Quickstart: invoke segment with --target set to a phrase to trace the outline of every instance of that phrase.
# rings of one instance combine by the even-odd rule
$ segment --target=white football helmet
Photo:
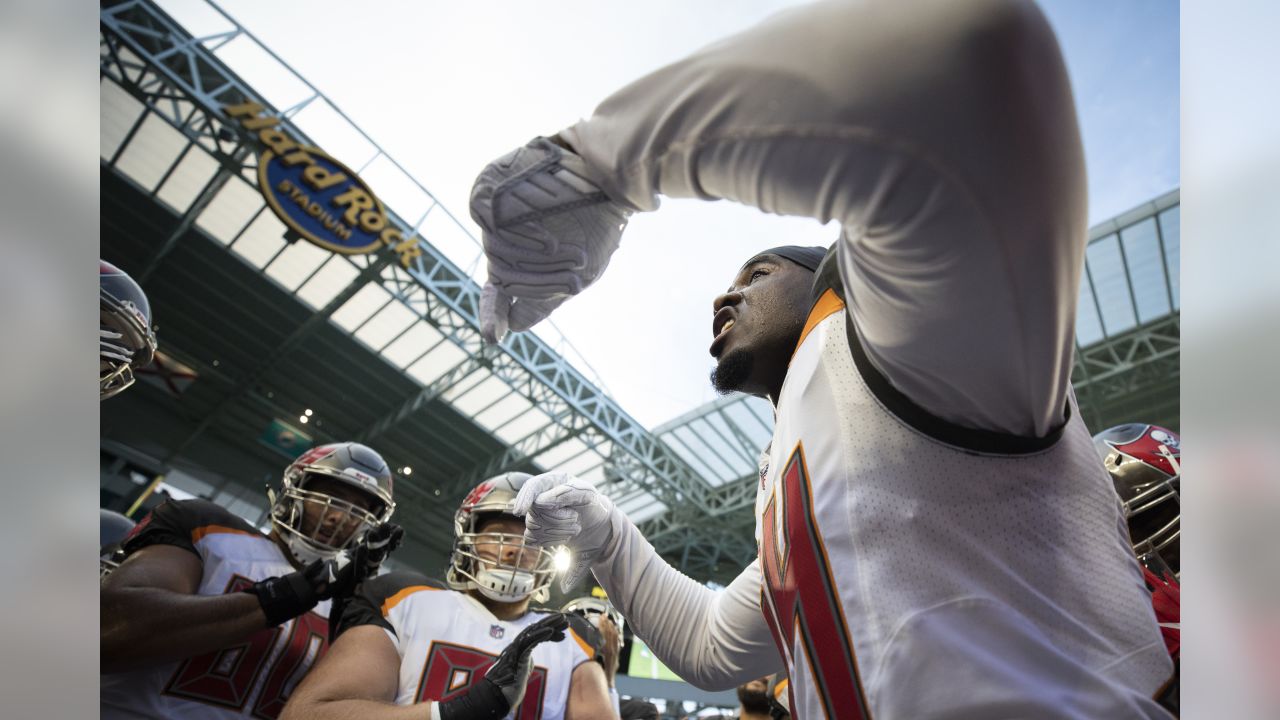
[[[526,473],[509,472],[481,482],[466,497],[455,515],[454,528],[455,539],[446,581],[450,588],[464,592],[474,588],[490,599],[501,602],[516,602],[531,596],[534,602],[545,602],[549,596],[549,589],[554,571],[554,556],[551,549],[526,546],[523,534],[499,533],[482,533],[478,530],[485,520],[497,515],[514,516],[512,509],[520,488],[532,476]],[[480,546],[484,546],[484,557],[480,551]]]
[[[616,627],[620,636],[623,632],[624,626],[624,619],[620,612],[607,600],[589,596],[585,596],[570,601],[561,608],[561,612],[578,614],[584,617],[594,626],[598,629],[600,616],[608,616]]]
[[[392,491],[393,477],[388,465],[376,451],[359,443],[346,442],[318,446],[307,451],[285,469],[280,494],[268,490],[271,507],[271,519],[274,529],[285,541],[297,561],[307,565],[317,559],[330,558],[360,540],[368,530],[389,520],[395,508]],[[335,480],[365,493],[373,500],[370,510],[329,494],[307,487],[316,478]],[[317,508],[321,519],[336,509],[349,518],[326,528],[321,521],[313,527],[306,527],[305,509],[307,505]],[[343,530],[353,519],[359,523],[351,532]]]

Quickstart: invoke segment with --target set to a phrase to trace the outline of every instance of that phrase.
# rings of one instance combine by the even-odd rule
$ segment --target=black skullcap
[[[788,260],[807,269],[811,272],[815,271],[827,253],[829,248],[818,246],[792,246],[780,246],[760,252],[744,263],[744,267],[766,255],[774,255]]]

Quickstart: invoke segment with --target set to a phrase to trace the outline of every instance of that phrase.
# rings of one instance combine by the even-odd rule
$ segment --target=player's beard
[[[753,355],[748,351],[741,349],[731,351],[720,360],[710,374],[710,380],[713,387],[718,393],[724,395],[740,390],[747,382],[750,377],[754,363]]]
[[[768,714],[771,710],[767,693],[764,691],[758,691],[748,690],[746,685],[737,687],[737,695],[740,703],[743,710],[755,714]]]

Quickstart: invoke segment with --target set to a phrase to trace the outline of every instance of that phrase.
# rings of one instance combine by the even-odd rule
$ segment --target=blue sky
[[[481,4],[379,0],[356,5],[334,0],[227,0],[220,5],[332,100],[460,218],[467,218],[466,200],[475,175],[485,163],[538,134],[549,134],[587,115],[610,91],[704,44],[748,26],[792,2],[773,0],[727,2],[580,0],[539,3],[498,0]],[[726,203],[667,201],[659,212],[634,217],[607,274],[594,286],[556,312],[553,321],[626,410],[651,427],[715,398],[708,385],[711,302],[743,259],[763,248],[781,244],[829,244],[836,233],[809,220],[773,217]],[[1178,3],[1154,0],[1052,0],[1042,3],[1063,47],[1076,95],[1088,163],[1091,223],[1111,217],[1179,185],[1179,64]],[[203,0],[158,0],[198,34],[218,26]],[[263,62],[235,68],[256,88],[272,82]],[[465,268],[476,258],[454,257]],[[357,168],[360,158],[343,158]]]

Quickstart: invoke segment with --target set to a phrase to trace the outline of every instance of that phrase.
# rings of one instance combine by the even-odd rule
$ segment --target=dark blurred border
[[[98,164],[97,5],[86,2],[0,1],[0,223],[4,252],[0,267],[0,301],[5,327],[0,339],[0,406],[5,414],[0,444],[4,483],[0,503],[4,516],[0,538],[0,691],[6,717],[97,717],[97,582],[91,562],[97,540],[96,502],[98,409],[93,390],[93,278],[97,248]]]

